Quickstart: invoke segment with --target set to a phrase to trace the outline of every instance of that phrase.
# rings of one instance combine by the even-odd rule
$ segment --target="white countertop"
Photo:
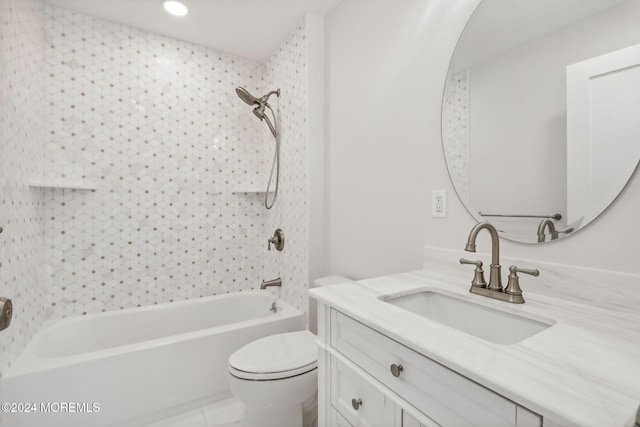
[[[546,280],[544,268],[537,279],[524,275],[520,280],[526,304],[512,304],[468,293],[474,269],[442,268],[435,263],[429,269],[355,282],[345,281],[336,285],[310,289],[311,297],[331,306],[399,342],[562,426],[631,427],[635,425],[636,414],[640,406],[640,310],[612,310],[609,304],[590,304],[535,292],[535,280],[559,281],[548,286],[563,286],[558,275],[548,274]],[[410,292],[422,288],[427,288],[526,317],[549,319],[555,322],[553,326],[516,344],[502,345],[486,341],[399,308],[380,300],[381,296]],[[487,325],[488,328],[500,328],[500,325]]]

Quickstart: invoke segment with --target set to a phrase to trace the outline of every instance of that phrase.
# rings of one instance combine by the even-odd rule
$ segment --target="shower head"
[[[272,134],[277,138],[277,133],[275,128],[271,121],[265,113],[265,107],[270,109],[275,121],[275,114],[273,110],[267,102],[270,96],[276,94],[279,98],[280,94],[280,89],[275,90],[268,93],[261,98],[257,98],[252,95],[243,87],[236,87],[236,93],[243,101],[249,105],[256,106],[253,111],[254,115],[262,121],[266,121]]]
[[[249,105],[253,105],[260,104],[260,100],[256,98],[252,95],[245,89],[241,87],[237,87],[239,88],[236,88],[236,93],[243,101]]]
[[[255,97],[242,87],[236,87],[236,93],[243,101],[249,105],[254,106],[253,113],[259,119],[266,122],[271,132],[275,139],[275,145],[276,147],[273,162],[265,196],[264,204],[267,209],[272,209],[278,194],[280,167],[280,142],[278,132],[274,125],[277,121],[276,114],[267,101],[271,95],[275,95],[280,96],[280,89],[270,92],[260,98]],[[271,184],[271,180],[273,176],[274,166],[276,170],[276,180],[274,196],[270,204],[268,200]],[[270,109],[273,119],[273,123],[265,113],[265,108]]]
[[[270,96],[276,94],[274,95],[280,96],[280,91],[279,89],[270,92],[265,95],[261,98],[257,98],[250,94],[245,88],[241,87],[236,87],[236,93],[243,101],[249,105],[253,105],[266,104]]]

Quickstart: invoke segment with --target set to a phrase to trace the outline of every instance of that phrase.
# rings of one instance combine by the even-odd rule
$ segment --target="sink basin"
[[[385,302],[479,338],[498,344],[515,344],[540,332],[552,326],[552,324],[511,313],[443,294],[435,291],[422,291],[402,296],[382,298]]]

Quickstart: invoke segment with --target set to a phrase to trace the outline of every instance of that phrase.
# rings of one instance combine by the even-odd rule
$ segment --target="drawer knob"
[[[354,397],[351,402],[354,409],[357,410],[363,405],[363,403],[361,399],[357,399],[357,401]]]
[[[391,364],[390,369],[391,372],[394,377],[399,377],[401,372],[403,371],[403,365]]]

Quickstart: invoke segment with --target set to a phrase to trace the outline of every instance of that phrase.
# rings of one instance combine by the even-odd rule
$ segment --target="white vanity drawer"
[[[394,425],[394,407],[379,390],[372,386],[362,375],[355,372],[350,368],[331,356],[331,405],[354,427],[388,427]]]
[[[339,312],[331,309],[331,346],[402,397],[413,406],[441,425],[446,426],[479,426],[496,427],[516,425],[516,417],[517,405],[501,396],[362,324]],[[390,370],[392,364],[401,365],[402,369],[397,378]]]
[[[404,427],[426,427],[424,424],[420,423],[417,419],[413,417],[405,411],[403,409],[402,414],[402,422],[401,426]]]
[[[516,425],[519,427],[542,427],[543,423],[543,418],[539,415],[535,413],[530,411],[524,407],[518,406],[516,414]]]
[[[331,409],[331,418],[330,416],[331,423],[331,427],[353,427],[333,406]]]

